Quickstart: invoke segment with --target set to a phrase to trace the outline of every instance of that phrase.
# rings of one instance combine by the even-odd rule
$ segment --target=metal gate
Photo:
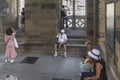
[[[68,26],[68,29],[75,29],[86,30],[86,21],[87,23],[86,18],[86,0],[62,0],[62,5],[66,6],[65,7],[65,8],[67,15],[67,20],[66,21],[68,22],[64,22],[64,28],[67,28]]]

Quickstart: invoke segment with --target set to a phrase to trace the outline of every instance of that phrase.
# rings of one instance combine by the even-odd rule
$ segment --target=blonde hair
[[[86,41],[85,43],[86,47],[88,44],[93,45],[95,44],[93,42],[89,40],[90,41]]]

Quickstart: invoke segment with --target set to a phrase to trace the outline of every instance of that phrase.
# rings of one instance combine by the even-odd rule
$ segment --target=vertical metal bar
[[[75,29],[75,0],[73,0],[73,29]]]

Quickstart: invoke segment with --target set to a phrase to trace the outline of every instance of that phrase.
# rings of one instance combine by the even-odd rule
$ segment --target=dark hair
[[[66,6],[62,5],[62,9],[63,8]]]
[[[84,59],[86,59],[86,56],[81,57]]]
[[[11,28],[7,28],[6,33],[7,35],[11,35],[13,32]]]
[[[21,15],[24,16],[25,15],[25,11],[24,10],[26,9],[22,8],[22,10]]]
[[[103,64],[104,63],[105,63],[104,59],[102,57],[100,60],[97,61]]]
[[[91,57],[91,58],[94,63],[98,63],[96,62],[101,63],[103,63],[101,64],[105,63],[104,59],[102,58],[98,60],[96,60]]]
[[[25,10],[23,7],[22,10]]]

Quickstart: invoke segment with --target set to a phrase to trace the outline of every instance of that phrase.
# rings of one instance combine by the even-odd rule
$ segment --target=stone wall
[[[99,26],[98,24],[99,28],[99,30],[98,33],[99,31],[98,36],[98,41],[100,42],[104,42],[105,40],[105,0],[99,0],[99,22],[98,20]]]
[[[98,9],[99,11],[98,6],[98,0],[86,0],[87,8],[87,39],[92,41],[96,43],[97,43],[97,37],[98,35],[97,36],[98,32],[98,15],[97,17],[98,13]]]
[[[8,12],[7,13],[8,9],[8,6],[9,8],[8,2],[3,0],[0,0],[0,33],[4,32],[3,31],[3,22],[4,24],[5,17]]]
[[[115,53],[117,57],[116,60],[116,62],[117,66],[116,64],[119,76],[120,79],[120,0],[118,0],[116,3],[116,10],[115,19],[116,23],[115,30],[115,39],[116,41],[115,42],[116,46],[115,44],[116,50],[115,48]]]
[[[56,5],[57,1],[55,0],[26,0],[25,5],[25,10],[26,18],[25,25],[25,29],[27,36],[35,35],[39,35],[37,36],[41,37],[42,42],[51,41],[54,39],[55,39],[55,37],[57,29],[57,10],[56,12],[57,3]]]
[[[106,44],[106,52],[107,53],[103,55],[106,56],[107,56],[105,60],[106,60],[107,67],[108,73],[109,71],[109,76],[111,80],[119,80],[120,78],[120,36],[119,38],[120,34],[120,0],[99,0],[99,39],[98,37],[99,41],[99,42],[103,42]],[[106,43],[108,42],[104,39],[106,39],[105,35],[106,37],[106,25],[105,21],[106,23],[106,17],[105,19],[106,15],[106,10],[105,12],[106,8],[105,5],[112,2],[116,3],[115,4],[115,39],[114,37],[115,41],[115,50],[112,50],[108,44],[107,45]]]
[[[93,42],[93,37],[94,33],[93,26],[94,22],[93,24],[94,17],[93,14],[94,12],[93,11],[93,7],[94,3],[93,5],[93,0],[88,0],[86,1],[87,3],[87,33],[88,37],[87,35],[88,40],[92,40]]]
[[[16,24],[17,14],[17,0],[0,0],[0,24],[1,22],[0,28],[0,32],[1,34],[4,33],[4,32],[9,25],[12,24]]]

